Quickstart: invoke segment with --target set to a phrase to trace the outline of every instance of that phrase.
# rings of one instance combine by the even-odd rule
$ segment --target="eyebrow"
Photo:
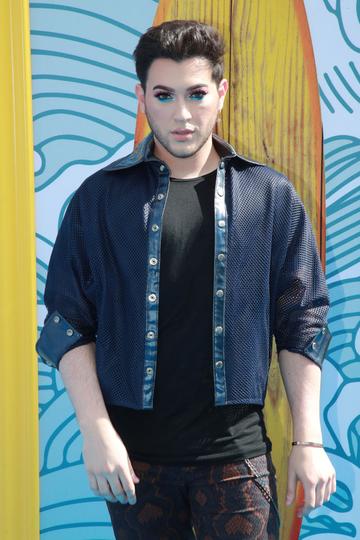
[[[175,89],[168,87],[164,85],[157,85],[153,87],[153,90],[159,89],[166,90],[171,92],[175,92]],[[197,84],[191,86],[186,89],[187,91],[202,87],[208,87],[208,85],[206,84]]]

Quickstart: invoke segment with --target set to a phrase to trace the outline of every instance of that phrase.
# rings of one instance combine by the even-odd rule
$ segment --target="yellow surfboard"
[[[229,81],[229,90],[217,129],[218,134],[231,143],[239,153],[271,166],[287,175],[292,182],[303,201],[311,219],[324,268],[325,254],[325,196],[322,153],[322,129],[315,63],[305,9],[302,0],[279,0],[272,2],[261,0],[209,0],[205,1],[175,0],[161,0],[153,23],[157,25],[166,20],[177,19],[195,19],[212,25],[220,30],[226,41],[225,76]],[[285,504],[288,456],[291,450],[292,427],[290,411],[276,356],[276,347],[274,343],[264,414],[268,434],[273,443],[272,456],[277,470],[279,506],[282,520],[281,540],[294,540],[298,538],[302,519],[297,517],[296,510],[303,498],[302,484],[298,481],[296,501],[289,508]],[[135,144],[149,132],[145,115],[138,112]]]

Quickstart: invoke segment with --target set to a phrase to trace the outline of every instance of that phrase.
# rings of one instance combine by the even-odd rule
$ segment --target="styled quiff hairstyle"
[[[133,53],[135,59],[136,73],[144,91],[146,90],[146,84],[148,71],[153,61],[159,58],[168,58],[179,62],[185,59],[196,57],[202,57],[208,60],[212,69],[212,78],[218,86],[223,77],[224,67],[223,57],[225,50],[225,44],[223,38],[216,28],[206,24],[193,20],[173,20],[166,21],[157,26],[150,27],[141,37]]]

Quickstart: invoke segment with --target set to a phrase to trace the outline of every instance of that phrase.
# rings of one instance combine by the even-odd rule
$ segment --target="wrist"
[[[320,426],[317,428],[306,429],[304,428],[302,429],[298,427],[294,427],[291,441],[311,441],[323,443],[323,440],[321,428]]]
[[[100,417],[100,418],[88,420],[79,421],[79,427],[81,432],[83,436],[91,436],[95,435],[98,436],[104,433],[108,433],[110,429],[111,430],[115,430],[111,422],[109,417]]]

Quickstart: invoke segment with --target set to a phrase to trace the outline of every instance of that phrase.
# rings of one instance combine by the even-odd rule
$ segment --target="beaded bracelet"
[[[306,446],[319,447],[323,448],[323,444],[321,443],[309,442],[297,441],[293,441],[292,444],[293,446],[297,445]]]

